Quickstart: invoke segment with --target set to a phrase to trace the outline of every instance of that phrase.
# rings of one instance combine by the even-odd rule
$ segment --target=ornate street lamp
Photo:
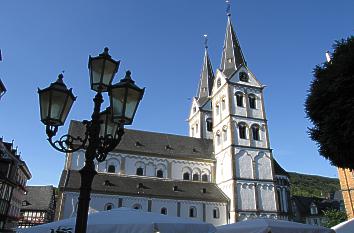
[[[4,94],[5,94],[6,90],[5,86],[2,82],[0,78],[0,100],[1,98]]]
[[[130,71],[127,71],[126,77],[117,84],[112,85],[112,81],[118,69],[120,61],[114,61],[108,53],[108,48],[105,48],[103,53],[96,57],[89,57],[89,67],[91,89],[97,92],[94,100],[94,110],[90,120],[82,121],[86,128],[84,137],[66,134],[55,140],[52,138],[57,135],[58,127],[63,125],[76,98],[73,94],[71,89],[67,89],[63,81],[63,75],[60,74],[57,81],[53,83],[47,88],[38,91],[39,95],[41,122],[45,125],[49,143],[58,151],[66,153],[71,153],[81,149],[85,149],[85,166],[79,171],[81,175],[81,183],[76,220],[75,233],[85,233],[86,231],[92,181],[97,172],[95,171],[94,158],[99,162],[105,161],[108,153],[114,149],[119,143],[124,133],[124,126],[132,123],[135,113],[145,91],[136,86],[130,76]],[[102,92],[109,92],[111,106],[101,112],[101,106],[103,102]]]

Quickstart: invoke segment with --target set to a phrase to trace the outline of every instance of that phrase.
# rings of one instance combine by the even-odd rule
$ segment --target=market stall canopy
[[[337,225],[331,228],[331,229],[335,230],[336,233],[353,233],[354,231],[354,218],[349,220],[348,220]]]
[[[156,232],[165,233],[215,233],[216,231],[215,227],[211,224],[206,223],[194,220],[168,216],[159,214],[126,208],[118,208],[107,211],[102,211],[90,214],[89,213],[88,220],[87,233],[128,233],[158,233]],[[17,232],[22,233],[54,233],[58,230],[65,232],[74,232],[75,224],[75,218],[70,218],[29,228],[17,229]]]
[[[333,229],[328,229],[328,228],[311,225],[279,220],[269,219],[256,219],[254,220],[249,220],[240,222],[233,224],[224,225],[217,227],[217,232],[220,233],[334,233]]]

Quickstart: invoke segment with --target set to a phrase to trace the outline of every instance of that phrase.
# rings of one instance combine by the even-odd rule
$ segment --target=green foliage
[[[335,178],[322,177],[320,176],[300,174],[292,172],[289,172],[290,179],[291,185],[291,193],[292,195],[312,197],[326,197],[330,193],[340,190],[339,180]]]
[[[347,217],[345,212],[331,209],[332,210],[329,210],[323,211],[324,216],[325,216],[327,221],[325,222],[324,226],[328,228],[330,228],[338,224],[347,220]]]
[[[316,141],[319,148],[319,153],[324,157],[330,160],[333,165],[344,168],[349,168],[354,169],[354,160],[353,156],[354,146],[353,140],[354,140],[354,85],[354,35],[345,40],[336,41],[331,61],[317,66],[314,70],[314,79],[310,87],[309,93],[306,100],[305,107],[307,117],[312,121],[313,127],[308,131],[312,140]]]

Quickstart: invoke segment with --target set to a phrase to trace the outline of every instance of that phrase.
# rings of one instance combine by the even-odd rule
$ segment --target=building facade
[[[118,207],[127,207],[180,217],[192,218],[218,225],[259,217],[288,219],[289,184],[287,176],[280,172],[278,176],[275,172],[272,153],[270,146],[264,103],[263,86],[248,67],[232,24],[230,14],[228,18],[221,64],[214,74],[206,46],[197,95],[192,101],[190,114],[188,120],[190,137],[133,130],[126,130],[122,140],[118,147],[108,155],[106,161],[96,164],[97,175],[93,182],[90,211],[107,210]],[[56,220],[76,216],[80,180],[78,171],[84,166],[84,150],[67,154],[64,170],[59,183],[59,196],[56,214]],[[79,122],[72,120],[68,134],[75,136],[83,136],[85,127]]]
[[[17,226],[18,220],[20,217],[20,210],[23,198],[26,191],[26,188],[25,188],[27,180],[31,178],[31,174],[26,164],[20,157],[17,152],[17,149],[13,149],[13,143],[4,142],[2,138],[0,138],[0,232],[5,231],[14,230]]]
[[[18,228],[27,228],[33,226],[51,222],[54,220],[55,211],[56,205],[55,190],[53,186],[26,186],[27,191],[24,198],[22,202],[21,213],[21,218],[19,219]]]
[[[345,207],[348,219],[354,218],[354,171],[350,169],[348,169],[338,168],[338,172],[341,189]]]

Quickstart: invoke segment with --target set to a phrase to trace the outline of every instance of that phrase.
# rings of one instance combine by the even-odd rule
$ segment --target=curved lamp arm
[[[71,153],[79,150],[84,148],[86,143],[88,139],[88,130],[90,123],[89,121],[83,121],[83,124],[87,125],[86,126],[86,128],[85,137],[83,138],[79,136],[78,137],[74,137],[68,134],[66,134],[62,136],[57,140],[53,140],[53,137],[56,136],[58,130],[58,126],[51,126],[47,125],[46,128],[46,133],[48,137],[47,141],[48,140],[52,147],[58,151],[65,153]],[[74,144],[79,144],[79,146],[74,148],[73,147]]]
[[[107,154],[116,148],[118,144],[119,144],[124,134],[124,127],[122,126],[118,126],[118,129],[116,133],[115,137],[113,137],[110,135],[106,137],[103,138],[102,136],[100,139],[100,146],[97,150],[96,155],[95,157],[98,162],[101,162],[105,160],[107,156]]]

